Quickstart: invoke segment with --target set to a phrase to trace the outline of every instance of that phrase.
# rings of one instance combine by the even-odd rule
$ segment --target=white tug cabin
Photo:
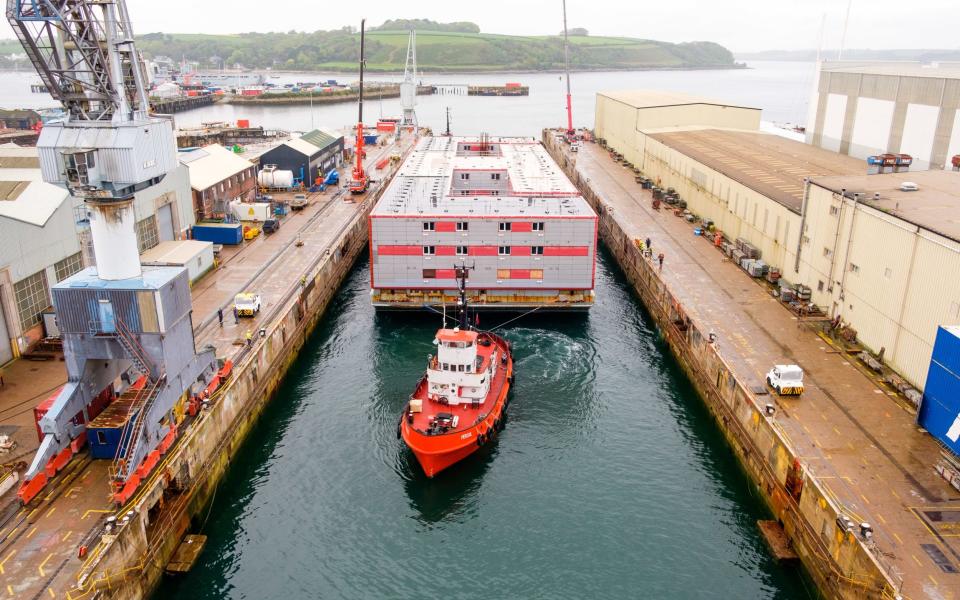
[[[429,399],[445,404],[453,405],[468,404],[479,407],[486,399],[500,358],[498,350],[488,339],[474,331],[463,331],[459,328],[439,330],[434,341],[438,348],[438,355],[430,359],[427,371],[428,386],[427,391]]]

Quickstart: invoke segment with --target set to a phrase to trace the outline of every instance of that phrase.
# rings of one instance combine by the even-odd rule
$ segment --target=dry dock
[[[110,505],[107,461],[90,461],[83,452],[29,505],[9,514],[0,528],[0,598],[142,598],[150,594],[186,534],[195,533],[193,520],[210,500],[234,452],[260,414],[337,289],[368,242],[367,216],[383,188],[375,183],[365,196],[353,197],[331,192],[311,196],[309,207],[283,220],[279,232],[227,252],[220,268],[196,283],[192,290],[193,318],[197,348],[214,345],[218,357],[233,362],[233,372],[204,409],[181,424],[179,438],[132,500],[119,510]],[[263,294],[264,306],[258,318],[235,320],[226,308],[223,328],[217,323],[216,308],[229,307],[236,292],[251,289]],[[373,170],[373,164],[392,153],[408,151],[412,139],[403,139],[400,146],[371,147],[368,160],[373,180],[386,180],[393,173]],[[251,346],[243,342],[249,330],[254,335]]]
[[[650,192],[635,184],[633,172],[617,163],[595,144],[588,143],[574,155],[548,131],[544,142],[600,215],[600,234],[659,327],[668,345],[708,406],[746,472],[751,477],[810,575],[827,598],[960,598],[960,497],[933,470],[940,451],[934,440],[915,425],[913,415],[853,364],[852,358],[834,349],[728,260],[705,238],[693,236],[693,226],[666,210],[652,210]],[[801,398],[775,398],[766,393],[765,373],[775,362],[799,363],[806,372],[807,389]],[[654,260],[644,258],[634,242],[651,238]],[[861,535],[862,521],[873,527],[872,538]],[[661,272],[654,258],[662,252],[665,258]]]

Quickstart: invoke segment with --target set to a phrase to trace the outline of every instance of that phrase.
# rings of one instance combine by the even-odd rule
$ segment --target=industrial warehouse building
[[[259,164],[261,168],[271,165],[276,165],[277,169],[291,171],[296,182],[303,182],[307,187],[341,163],[344,147],[344,140],[341,136],[319,130],[314,130],[299,137],[285,142],[260,155]]]
[[[922,65],[918,63],[884,63],[828,62],[821,66],[813,94],[807,130],[807,142],[822,148],[860,158],[887,153],[912,155],[915,169],[950,169],[952,157],[960,153],[960,64]]]
[[[74,274],[83,267],[71,199],[66,190],[42,181],[36,149],[1,147],[0,152],[0,262],[0,366],[13,358],[42,336],[41,313],[50,306],[50,286]]]
[[[631,92],[598,94],[595,134],[664,187],[674,187],[694,214],[713,221],[729,239],[742,238],[760,250],[764,262],[779,268],[785,281],[811,287],[813,302],[857,331],[861,342],[918,388],[923,388],[938,325],[960,323],[960,289],[943,274],[960,272],[960,233],[949,226],[960,210],[960,173],[945,171],[867,175],[867,162],[856,158],[758,131],[759,111],[675,94]],[[899,184],[907,179],[920,185],[919,192],[899,192]],[[940,294],[936,303],[920,301]]]
[[[856,327],[859,340],[876,352],[883,352],[884,361],[922,390],[927,374],[938,326],[960,324],[960,227],[960,173],[935,171],[813,178],[809,187],[805,217],[806,235],[795,260],[800,265],[798,278],[812,288],[813,302]],[[919,185],[919,191],[903,191],[899,188],[905,180]]]
[[[253,201],[256,193],[256,179],[255,166],[249,161],[218,144],[211,144],[202,148],[177,153],[181,164],[187,166],[192,192],[195,220],[222,218],[231,202],[236,200],[245,201]]]

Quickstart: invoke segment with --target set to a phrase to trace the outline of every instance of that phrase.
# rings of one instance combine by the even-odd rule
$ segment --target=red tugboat
[[[491,441],[504,426],[510,385],[513,381],[513,364],[510,345],[506,340],[490,332],[478,331],[471,327],[468,313],[466,287],[467,266],[456,268],[459,292],[458,309],[459,326],[452,329],[441,328],[436,334],[437,356],[429,358],[427,370],[407,404],[401,417],[398,433],[417,458],[427,477],[431,477],[460,461]]]

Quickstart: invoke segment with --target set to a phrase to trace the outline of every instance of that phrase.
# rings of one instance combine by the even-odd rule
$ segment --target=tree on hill
[[[578,27],[576,28],[572,28],[568,29],[568,35],[573,36],[581,36],[585,37],[590,35],[586,28]],[[564,32],[562,31],[558,34],[562,36]]]
[[[463,33],[480,33],[479,26],[471,22],[463,22],[441,23],[427,19],[393,19],[385,21],[381,26],[371,28],[371,31],[379,30],[384,31],[410,30],[431,31],[456,32]]]

